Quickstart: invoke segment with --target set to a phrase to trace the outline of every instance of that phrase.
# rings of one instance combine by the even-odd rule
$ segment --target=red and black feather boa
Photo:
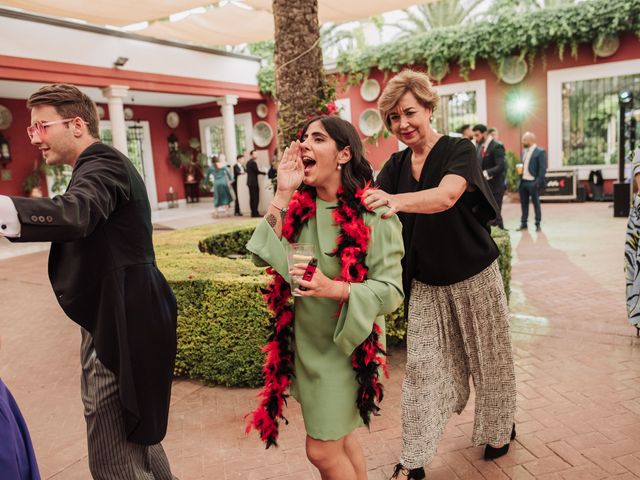
[[[289,423],[283,415],[283,408],[286,404],[287,392],[292,380],[294,359],[293,326],[294,313],[289,284],[273,268],[267,268],[272,278],[267,288],[263,290],[265,300],[273,316],[271,320],[272,333],[263,350],[267,355],[263,366],[264,386],[259,394],[260,404],[250,415],[247,432],[254,428],[258,431],[267,448],[277,444],[280,420]],[[364,214],[370,213],[362,199],[367,186],[352,195],[341,188],[338,192],[338,203],[332,214],[334,221],[339,227],[339,233],[336,241],[337,245],[332,254],[340,258],[341,274],[336,280],[359,283],[367,279],[368,269],[365,263],[371,234],[370,229],[364,222]],[[355,401],[363,422],[369,427],[371,415],[379,411],[379,404],[383,398],[383,387],[379,378],[380,368],[387,377],[386,353],[380,340],[381,328],[374,323],[371,334],[353,352],[351,361],[359,387]],[[295,193],[289,205],[282,231],[285,238],[291,242],[295,241],[304,224],[316,214],[315,191],[303,190]]]

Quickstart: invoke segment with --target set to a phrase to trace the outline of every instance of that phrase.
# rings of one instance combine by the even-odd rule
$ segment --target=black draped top
[[[466,179],[473,191],[465,191],[453,207],[443,212],[428,214],[398,213],[403,227],[403,236],[405,251],[403,262],[403,280],[406,298],[410,297],[411,281],[415,279],[430,285],[449,285],[467,279],[488,267],[499,255],[498,249],[490,234],[488,222],[495,218],[497,207],[477,160],[473,144],[467,139],[450,137],[445,135],[438,140],[427,157],[418,181],[412,176],[411,165],[412,151],[408,148],[392,155],[379,174],[376,181],[379,188],[391,194],[415,192],[437,187],[446,174],[456,174]]]

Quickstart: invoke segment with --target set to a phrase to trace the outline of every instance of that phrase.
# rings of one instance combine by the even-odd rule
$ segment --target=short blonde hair
[[[429,77],[424,73],[407,69],[402,71],[391,79],[385,87],[378,101],[378,108],[386,126],[390,129],[390,122],[389,118],[390,114],[394,109],[402,96],[407,92],[411,92],[419,103],[424,107],[435,111],[439,101],[439,96],[433,88]]]

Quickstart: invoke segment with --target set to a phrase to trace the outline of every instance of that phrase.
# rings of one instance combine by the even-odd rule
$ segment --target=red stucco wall
[[[550,70],[621,61],[640,58],[640,41],[631,32],[620,36],[621,46],[614,55],[606,58],[595,57],[590,45],[583,45],[579,48],[577,57],[573,58],[567,48],[561,61],[556,48],[550,49],[543,55],[538,55],[524,80],[519,84],[514,86],[505,84],[498,79],[485,62],[479,62],[475,70],[470,73],[468,81],[485,80],[486,84],[488,126],[498,128],[499,138],[505,145],[506,149],[517,153],[519,150],[520,128],[510,125],[507,121],[505,113],[505,95],[514,88],[525,90],[531,93],[534,100],[533,108],[529,116],[522,126],[522,131],[530,130],[536,134],[540,146],[547,149],[547,71]],[[338,98],[349,98],[351,103],[352,120],[360,132],[357,124],[359,116],[363,110],[377,106],[375,102],[366,102],[361,98],[359,85],[350,87],[342,87],[338,89]],[[377,170],[397,147],[397,141],[392,137],[386,140],[380,140],[378,148],[366,144],[369,159]],[[459,75],[459,68],[453,67],[450,72],[439,84],[447,84],[467,81]],[[390,72],[385,80],[384,73],[373,69],[369,77],[378,80],[383,88],[386,83],[394,74]],[[419,65],[410,68],[421,69]]]
[[[8,129],[2,130],[2,134],[9,141],[12,155],[12,160],[7,166],[12,178],[10,181],[0,181],[0,194],[19,196],[25,195],[22,185],[25,179],[41,161],[41,153],[31,144],[26,132],[26,128],[30,123],[30,113],[26,106],[26,100],[22,100],[4,99],[0,98],[0,104],[8,108],[11,112],[13,117],[13,121]],[[42,175],[41,186],[46,195],[46,183]]]

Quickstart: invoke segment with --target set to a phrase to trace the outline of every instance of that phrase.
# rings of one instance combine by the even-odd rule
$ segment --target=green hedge
[[[507,190],[511,192],[517,192],[520,180],[520,176],[517,172],[517,168],[516,167],[520,160],[516,154],[511,151],[507,151],[505,160],[506,168]]]
[[[246,220],[227,224],[187,229],[157,235],[154,241],[158,266],[166,277],[176,296],[178,304],[178,350],[175,374],[202,379],[208,383],[232,386],[258,386],[261,380],[260,369],[264,358],[260,349],[267,339],[269,313],[264,304],[260,290],[268,280],[263,268],[257,268],[247,259],[234,260],[211,255],[204,255],[196,248],[201,239],[217,235],[236,235],[236,231],[255,227],[256,220]]]
[[[260,349],[265,343],[268,335],[269,313],[263,301],[260,288],[266,285],[268,278],[263,269],[255,267],[248,258],[230,259],[225,255],[246,253],[244,247],[256,225],[256,220],[243,220],[227,224],[194,228],[158,234],[155,239],[157,263],[171,285],[178,302],[178,352],[176,362],[176,374],[201,379],[210,384],[254,387],[260,384],[263,355]],[[511,248],[508,233],[495,228],[492,234],[500,249],[499,265],[508,294],[511,272]],[[407,329],[401,308],[386,318],[388,344],[393,345],[403,341]],[[204,256],[201,252],[213,253]]]
[[[245,247],[254,232],[254,226],[250,226],[227,232],[213,234],[198,242],[198,247],[201,252],[223,257],[230,255],[246,255],[249,253]]]

